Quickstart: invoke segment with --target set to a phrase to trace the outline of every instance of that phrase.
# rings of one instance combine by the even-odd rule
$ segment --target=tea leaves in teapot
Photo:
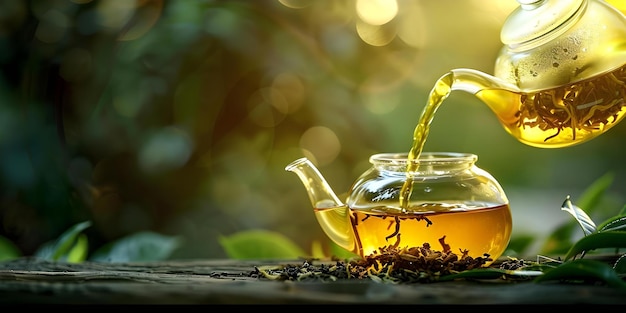
[[[592,133],[604,131],[618,121],[625,112],[624,108],[626,96],[626,66],[604,75],[560,87],[529,93],[522,93],[520,99],[521,104],[518,115],[517,128],[538,128],[548,136],[542,141],[547,142],[552,139],[561,136],[571,136],[571,141],[576,141],[579,132]],[[567,128],[571,131],[570,135],[560,133]]]

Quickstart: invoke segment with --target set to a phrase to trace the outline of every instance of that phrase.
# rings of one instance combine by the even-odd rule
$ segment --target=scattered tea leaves
[[[256,268],[253,276],[262,277],[275,280],[304,280],[369,279],[381,282],[402,283],[427,282],[433,282],[446,275],[454,274],[473,269],[484,267],[487,262],[494,261],[487,255],[474,258],[468,255],[468,251],[462,251],[457,254],[448,249],[443,251],[433,250],[427,242],[421,247],[404,248],[400,249],[393,246],[382,247],[376,252],[363,258],[350,261],[338,261],[331,266],[325,264],[319,265],[313,265],[311,261],[306,261],[301,265],[288,265],[278,268]]]

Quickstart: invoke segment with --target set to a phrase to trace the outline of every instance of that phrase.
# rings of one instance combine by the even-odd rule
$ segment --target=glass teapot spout
[[[495,76],[490,75],[477,70],[464,68],[454,69],[445,74],[438,80],[433,89],[430,97],[431,101],[441,102],[453,91],[460,91],[467,92],[474,95],[490,108],[507,132],[524,143],[534,146],[542,147],[555,146],[554,140],[547,145],[540,137],[532,136],[522,128],[519,127],[520,102],[523,94],[517,86]],[[567,145],[571,142],[567,140]]]
[[[331,240],[339,246],[351,252],[357,252],[355,237],[350,218],[349,209],[336,195],[328,183],[311,161],[306,158],[301,158],[294,161],[285,167],[285,170],[295,173],[300,179],[305,187],[314,210],[318,222],[325,233]]]
[[[447,82],[450,87],[450,91],[458,90],[470,93],[476,96],[487,105],[505,126],[515,121],[516,115],[518,112],[516,103],[519,103],[519,95],[521,92],[517,86],[497,77],[472,69],[461,68],[452,70],[443,76],[439,81]]]
[[[297,174],[307,191],[310,201],[314,208],[319,209],[325,208],[340,207],[344,205],[342,201],[338,198],[328,183],[311,161],[306,158],[301,158],[294,161],[285,167],[285,170]]]

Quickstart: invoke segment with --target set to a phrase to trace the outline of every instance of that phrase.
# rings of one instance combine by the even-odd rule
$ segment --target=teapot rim
[[[478,157],[476,154],[463,152],[421,152],[416,162],[422,164],[426,163],[431,164],[440,164],[444,163],[448,164],[453,163],[473,163],[477,161]],[[409,162],[407,152],[401,152],[399,153],[379,153],[371,155],[369,161],[373,164],[382,164],[405,165]]]

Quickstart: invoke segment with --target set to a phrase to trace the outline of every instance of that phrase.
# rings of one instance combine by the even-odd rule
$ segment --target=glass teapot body
[[[512,228],[512,221],[508,200],[502,188],[493,176],[476,166],[477,156],[473,154],[453,153],[422,153],[419,158],[419,163],[416,172],[407,173],[407,154],[393,154],[375,154],[369,158],[372,166],[356,180],[349,194],[346,204],[350,212],[352,226],[357,240],[358,254],[365,255],[375,252],[381,247],[389,246],[408,247],[421,247],[426,243],[434,250],[442,251],[449,247],[453,252],[466,251],[474,258],[488,255],[495,260],[503,253],[508,244]],[[404,188],[411,188],[408,204],[401,208],[399,196]]]

